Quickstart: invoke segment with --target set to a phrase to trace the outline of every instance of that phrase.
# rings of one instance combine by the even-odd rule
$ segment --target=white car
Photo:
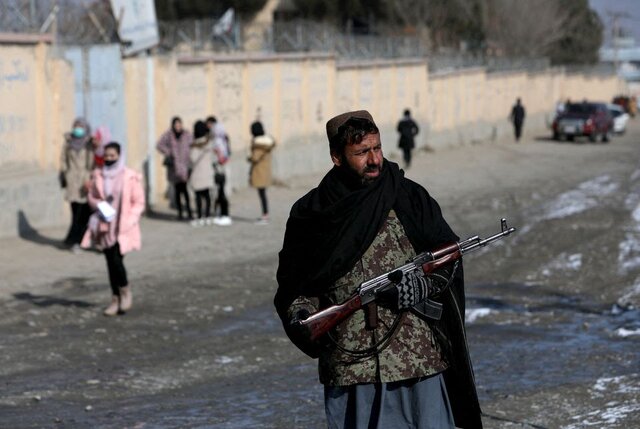
[[[629,116],[622,107],[616,104],[608,104],[607,107],[613,117],[614,124],[613,127],[613,132],[618,134],[622,134],[626,131],[627,123],[629,119]]]

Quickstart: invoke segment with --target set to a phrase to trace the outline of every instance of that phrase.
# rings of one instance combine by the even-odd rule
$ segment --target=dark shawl
[[[298,296],[318,296],[337,280],[348,273],[369,247],[386,220],[391,209],[395,211],[415,251],[419,253],[458,239],[442,216],[439,205],[422,186],[406,178],[398,165],[385,159],[381,176],[369,186],[361,186],[337,166],[329,171],[318,186],[295,203],[291,210],[279,259],[277,278],[279,287],[273,302],[287,332],[288,325],[287,309]],[[481,428],[480,411],[464,330],[464,285],[461,265],[450,293],[443,296],[444,311],[441,321],[430,323],[449,360],[450,368],[444,373],[455,419],[456,426],[464,428]]]

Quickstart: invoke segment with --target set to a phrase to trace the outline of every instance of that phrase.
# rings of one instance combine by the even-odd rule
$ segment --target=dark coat
[[[525,111],[524,107],[520,104],[517,104],[513,106],[511,114],[511,118],[512,122],[516,125],[520,125],[523,123],[525,116]]]
[[[422,186],[405,178],[397,164],[385,160],[382,174],[375,183],[361,189],[346,185],[336,166],[327,174],[319,186],[294,204],[287,225],[277,276],[279,287],[273,302],[289,336],[288,307],[300,296],[315,297],[349,271],[371,244],[388,216],[391,209],[395,211],[416,253],[432,250],[436,247],[458,239],[444,219],[438,204]],[[457,426],[463,428],[482,428],[480,410],[472,368],[466,343],[464,323],[465,299],[463,274],[461,264],[453,283],[443,298],[444,309],[441,320],[431,325],[451,367],[444,372],[448,393]]]
[[[400,135],[398,147],[404,149],[413,149],[415,146],[414,137],[419,133],[419,129],[415,121],[409,117],[406,117],[399,121],[397,126],[397,130]]]

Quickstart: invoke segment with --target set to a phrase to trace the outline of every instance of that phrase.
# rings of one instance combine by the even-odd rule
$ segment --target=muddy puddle
[[[588,301],[577,296],[569,296],[558,293],[548,294],[529,286],[512,284],[475,286],[467,298],[467,329],[481,399],[545,389],[559,384],[586,383],[608,374],[634,374],[640,369],[640,309],[624,309],[614,304],[610,306]],[[513,297],[517,293],[519,297],[519,302]]]

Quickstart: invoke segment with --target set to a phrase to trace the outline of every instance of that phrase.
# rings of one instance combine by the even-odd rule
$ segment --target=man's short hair
[[[410,116],[411,112],[410,113],[410,109],[405,109],[404,112],[404,116]]]
[[[214,116],[210,116],[206,118],[205,122],[211,122],[215,123],[217,122],[217,118]]]
[[[331,152],[337,153],[341,153],[347,144],[359,143],[366,134],[378,134],[379,131],[370,113],[365,110],[346,112],[331,119],[327,122],[326,127]]]

